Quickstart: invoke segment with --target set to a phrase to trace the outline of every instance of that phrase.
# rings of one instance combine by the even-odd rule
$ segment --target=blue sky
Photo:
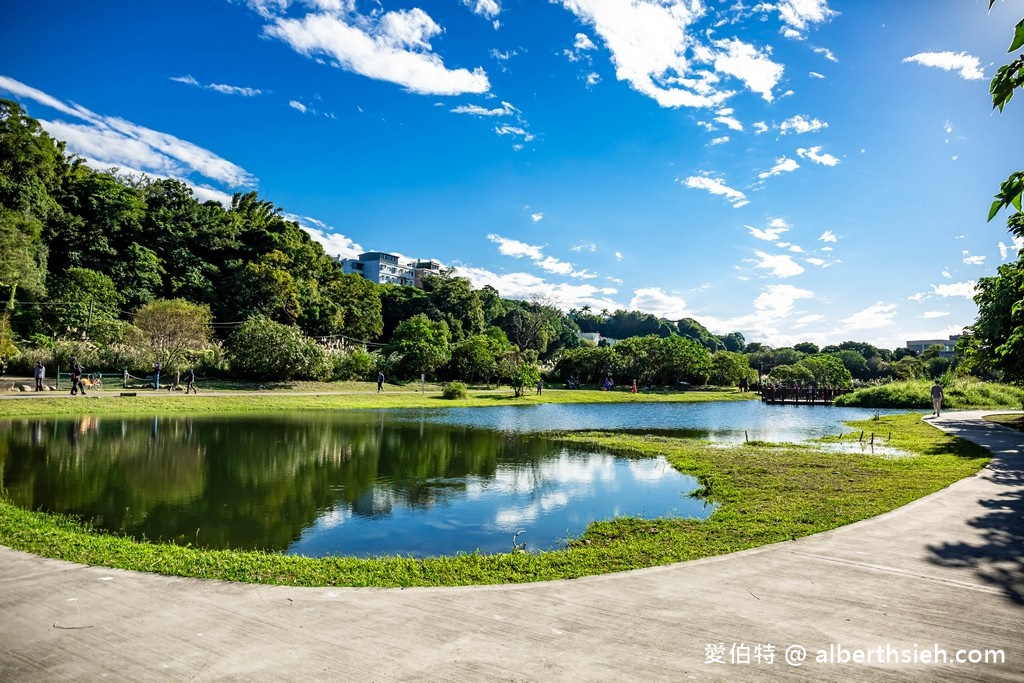
[[[11,5],[0,28],[0,96],[16,99],[55,136],[96,167],[184,179],[202,200],[253,190],[281,207],[335,255],[380,251],[440,260],[480,286],[491,284],[505,297],[544,297],[563,308],[636,309],[673,319],[693,317],[716,333],[742,332],[748,340],[780,346],[806,340],[824,344],[853,339],[895,349],[909,339],[944,338],[974,321],[973,284],[1017,255],[1002,216],[986,224],[987,209],[1000,181],[1022,164],[1024,103],[1011,102],[1002,115],[992,112],[987,85],[1006,53],[1022,3],[984,0],[784,0],[759,3],[728,0],[449,0],[445,2],[325,0],[194,0],[186,3],[109,1],[96,3],[41,1]]]

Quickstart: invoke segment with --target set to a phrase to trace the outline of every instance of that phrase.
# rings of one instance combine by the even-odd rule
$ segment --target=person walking
[[[160,388],[159,383],[161,367],[161,363],[159,360],[154,363],[153,382],[154,380],[154,389],[157,390]]]
[[[37,361],[34,371],[35,387],[35,391],[44,391],[43,384],[45,376],[45,368],[41,361]]]
[[[936,417],[940,416],[942,404],[944,397],[943,389],[938,379],[936,379],[931,389],[931,396],[933,408],[933,415]]]
[[[82,378],[84,370],[80,363],[72,356],[71,366],[70,370],[71,376],[71,382],[72,386],[71,391],[71,395],[76,395],[80,391],[82,395],[86,395],[86,393]]]
[[[383,391],[383,385],[385,378],[383,371],[379,371],[377,379],[377,391],[379,392]]]
[[[194,386],[195,376],[194,372],[194,368],[190,367],[185,377],[186,387],[186,396],[190,391],[193,393],[198,393]]]

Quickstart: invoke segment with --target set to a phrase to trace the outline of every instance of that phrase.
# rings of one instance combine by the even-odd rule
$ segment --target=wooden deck
[[[815,388],[805,387],[763,387],[760,392],[762,402],[769,404],[782,405],[816,405],[825,406],[832,405],[835,398],[840,395],[850,393],[850,389]]]

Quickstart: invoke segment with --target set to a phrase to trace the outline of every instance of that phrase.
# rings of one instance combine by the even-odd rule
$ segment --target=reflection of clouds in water
[[[316,523],[326,529],[332,529],[343,525],[353,516],[347,505],[343,506],[335,506],[329,511],[320,516]]]
[[[535,502],[527,505],[519,507],[509,507],[499,508],[495,514],[495,526],[501,529],[507,529],[524,525],[537,519],[540,513],[539,507]]]
[[[675,471],[666,459],[660,458],[636,460],[629,460],[628,468],[632,475],[634,480],[640,482],[654,482],[659,481],[671,472]]]

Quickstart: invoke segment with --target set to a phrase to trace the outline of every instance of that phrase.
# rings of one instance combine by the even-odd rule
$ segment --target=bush
[[[301,377],[316,377],[331,372],[326,353],[315,341],[306,338],[298,328],[284,325],[263,316],[255,316],[244,323],[227,340],[226,348],[232,374],[238,377],[261,380],[283,381]]]
[[[838,397],[835,401],[835,406],[882,408],[931,409],[930,393],[932,382],[924,380],[897,382],[859,389],[852,393]],[[947,382],[944,386],[944,409],[990,408],[1018,409],[1024,399],[1024,390],[1009,385],[989,383],[968,379]]]
[[[368,353],[365,349],[358,348],[345,352],[334,352],[331,356],[333,367],[333,377],[338,380],[345,381],[351,381],[366,380],[372,376],[376,375],[375,368],[376,358],[374,354]]]
[[[442,394],[443,398],[448,399],[464,399],[468,398],[467,386],[463,383],[458,381],[452,381],[443,385]]]

